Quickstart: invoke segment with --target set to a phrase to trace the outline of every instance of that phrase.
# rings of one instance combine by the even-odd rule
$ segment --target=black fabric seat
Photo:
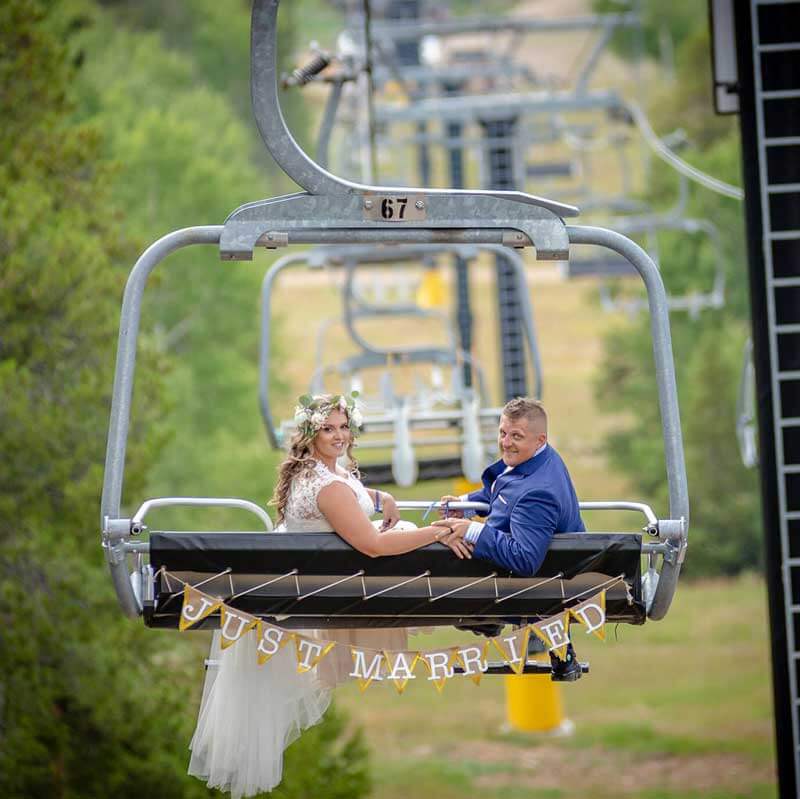
[[[607,592],[607,621],[642,624],[646,616],[640,588],[641,560],[641,535],[625,533],[568,533],[556,535],[536,578],[514,576],[482,560],[458,560],[447,547],[439,543],[399,556],[371,558],[353,549],[335,533],[160,532],[150,535],[150,561],[154,570],[164,569],[179,579],[194,584],[230,569],[230,573],[204,584],[200,589],[224,599],[296,569],[298,574],[246,593],[226,604],[275,621],[286,627],[380,627],[478,623],[550,615],[561,610],[565,598],[579,594],[583,600],[605,581],[623,575],[631,594],[619,583]],[[181,607],[180,584],[157,573],[155,600],[145,604],[145,621],[152,627],[177,627]],[[531,585],[531,590],[501,602],[495,601]],[[398,587],[393,586],[427,571],[431,574]],[[205,627],[219,626],[217,613],[203,623]],[[565,577],[538,587],[537,582],[559,574]],[[329,587],[325,586],[361,571],[363,575]],[[496,572],[497,578],[466,585]],[[430,601],[457,588],[454,594]],[[385,592],[369,600],[363,596]]]

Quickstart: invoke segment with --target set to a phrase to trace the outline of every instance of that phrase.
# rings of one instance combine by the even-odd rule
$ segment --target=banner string
[[[212,581],[232,572],[231,566],[221,572],[205,579],[195,584],[192,584],[168,572],[164,565],[157,572],[163,574],[167,583],[168,590],[172,593],[164,602],[162,608],[177,596],[181,595],[183,591],[172,592],[170,581],[170,577],[183,585],[195,589]],[[228,597],[229,600],[233,597]]]
[[[430,577],[430,571],[426,569],[426,571],[414,577],[409,578],[403,581],[368,595],[364,595],[362,600],[359,600],[344,609],[345,611],[362,601],[366,601],[375,598],[395,589],[409,584],[424,577]]]
[[[563,572],[560,572],[556,575],[546,579],[541,582],[525,587],[517,591],[502,597],[497,598],[493,601],[497,604],[517,596],[530,590],[540,588],[553,581],[563,577]],[[562,598],[563,596],[563,583],[562,585]]]
[[[363,569],[355,573],[325,585],[319,588],[305,594],[297,597],[297,601],[300,601],[312,596],[316,595],[324,591],[348,581],[349,581],[357,577],[362,577],[365,573]]]
[[[428,601],[431,603],[464,590],[487,580],[496,578],[497,574],[496,572],[492,572],[491,574],[477,579],[471,582],[453,589],[442,594],[430,597]]]
[[[245,590],[232,595],[228,600],[231,601],[247,594],[275,583],[287,578],[298,574],[298,570],[296,568],[285,574]]]
[[[623,573],[598,585],[566,598],[563,604],[570,602],[584,595],[585,594],[611,587],[621,582],[625,583],[627,589],[628,587],[624,579],[625,575]]]
[[[440,595],[434,596],[430,584],[430,572],[426,571],[416,576],[370,595],[366,595],[341,611],[339,615],[354,605],[425,577],[427,579],[430,596],[427,600],[417,604],[409,611],[397,614],[398,618],[413,616],[415,611],[428,606],[433,602],[490,579],[496,579],[496,573],[490,574]],[[234,593],[223,601],[230,601],[265,586],[293,576],[296,582],[297,599],[301,600],[363,575],[363,570],[321,587],[304,595],[299,595],[298,569],[292,571],[239,593]],[[625,574],[623,573],[566,598],[543,614],[537,614],[536,618],[546,618],[580,597],[621,583],[625,586],[629,601],[632,601],[630,587],[625,580]],[[195,589],[233,571],[229,567],[219,573],[193,584],[171,574],[162,566],[157,573],[163,574],[169,586],[169,578],[173,579],[185,586]],[[560,573],[539,583],[524,588],[514,594],[494,599],[489,607],[528,590],[533,590],[562,577]],[[183,592],[179,591],[170,594],[161,607]],[[561,585],[563,597],[563,579]],[[260,614],[268,616],[274,614]],[[479,611],[476,616],[482,615]]]

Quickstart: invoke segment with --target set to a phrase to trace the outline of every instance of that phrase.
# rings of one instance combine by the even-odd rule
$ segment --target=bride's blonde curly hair
[[[353,452],[356,437],[360,423],[360,415],[355,412],[354,398],[346,398],[341,395],[323,394],[311,396],[305,395],[301,397],[295,413],[295,419],[298,423],[297,429],[290,438],[287,455],[278,468],[278,477],[274,492],[269,504],[276,507],[278,523],[283,523],[293,480],[299,476],[310,476],[317,462],[313,456],[313,443],[321,426],[334,410],[340,410],[346,415],[351,434],[346,453],[349,460],[351,473],[359,477],[358,464]]]

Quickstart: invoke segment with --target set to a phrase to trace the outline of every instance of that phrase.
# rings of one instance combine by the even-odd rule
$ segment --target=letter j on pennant
[[[221,599],[210,596],[186,584],[184,591],[181,613],[179,621],[179,631],[185,631],[221,607],[222,603]]]

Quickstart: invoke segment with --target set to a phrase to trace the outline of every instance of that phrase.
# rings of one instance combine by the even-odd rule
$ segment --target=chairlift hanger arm
[[[251,30],[251,94],[255,119],[265,145],[285,173],[312,195],[378,192],[384,194],[398,192],[402,194],[415,193],[410,187],[377,187],[352,182],[338,177],[320,167],[302,150],[289,132],[282,114],[277,89],[277,12],[279,0],[254,0]],[[577,208],[549,201],[519,192],[500,192],[433,189],[419,189],[429,196],[503,197],[509,200],[546,208],[559,217],[577,215]],[[355,209],[360,217],[360,205]]]
[[[373,22],[373,36],[377,39],[402,40],[421,38],[425,36],[446,36],[470,33],[509,32],[564,32],[592,30],[635,26],[641,24],[641,16],[630,11],[617,14],[601,14],[545,19],[537,17],[513,15],[477,16],[469,16],[444,20],[418,20],[410,21]]]
[[[458,121],[464,123],[529,114],[557,114],[580,111],[621,109],[626,107],[620,95],[612,90],[593,90],[584,92],[537,90],[532,92],[483,95],[456,95],[419,99],[406,105],[392,104],[383,104],[376,107],[376,123],[420,121],[440,119],[452,122]]]

